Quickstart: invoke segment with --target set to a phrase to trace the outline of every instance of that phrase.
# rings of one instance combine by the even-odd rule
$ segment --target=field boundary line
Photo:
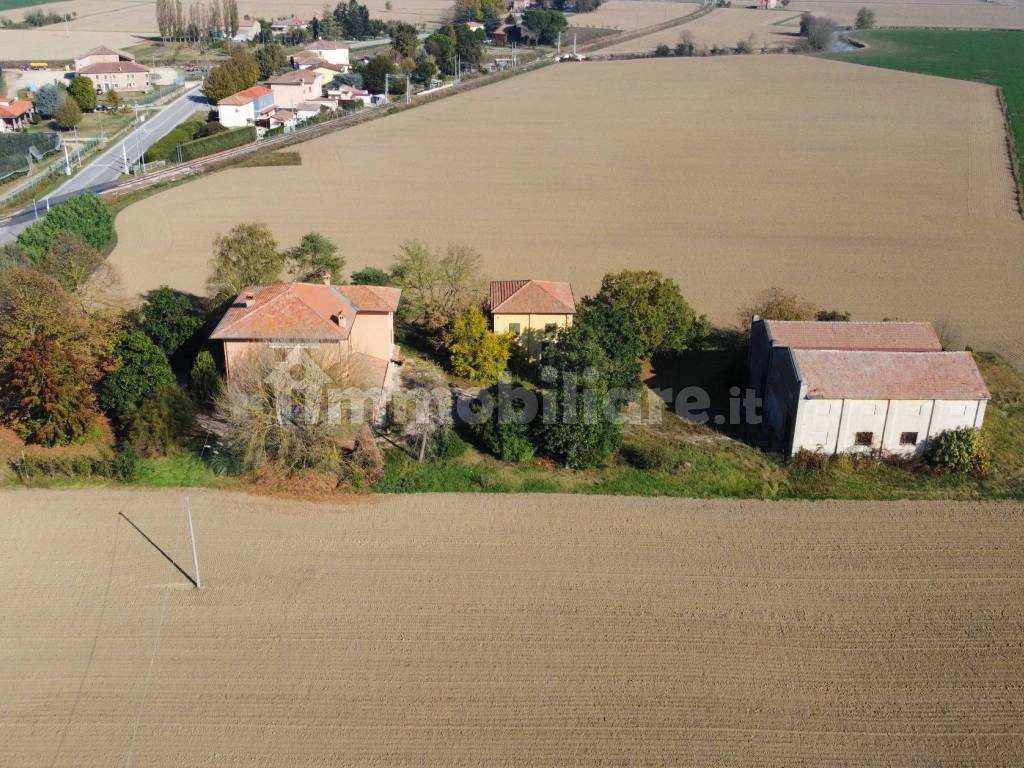
[[[700,8],[686,15],[650,26],[612,36],[605,36],[579,46],[579,50],[586,51],[595,51],[652,34],[661,31],[686,24],[708,14],[716,8],[710,0],[704,0]]]

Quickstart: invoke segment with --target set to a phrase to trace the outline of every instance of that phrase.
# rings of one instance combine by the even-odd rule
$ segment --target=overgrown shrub
[[[145,397],[141,404],[130,413],[128,433],[130,443],[139,454],[148,457],[164,456],[175,452],[186,445],[193,429],[195,413],[194,404],[176,382],[161,385]]]
[[[640,469],[670,472],[677,470],[682,462],[678,450],[663,444],[651,444],[649,445],[632,445],[625,451],[626,457],[632,465]]]
[[[114,238],[113,216],[106,202],[95,193],[87,192],[68,199],[52,207],[46,216],[30,225],[18,235],[17,242],[37,264],[52,247],[61,232],[73,233],[86,243],[103,252],[110,244]]]
[[[145,162],[166,161],[176,162],[178,158],[178,146],[190,142],[200,134],[206,124],[198,120],[187,120],[177,126],[151,146],[145,153]]]
[[[958,474],[971,474],[982,476],[989,474],[992,468],[992,454],[987,440],[981,430],[969,427],[962,427],[957,429],[944,431],[934,438],[929,449],[929,461],[946,471]]]
[[[222,380],[211,352],[202,349],[198,354],[193,364],[190,374],[190,389],[197,403],[203,406],[211,406],[222,388]]]
[[[139,330],[129,330],[121,335],[114,354],[120,366],[105,378],[101,388],[100,401],[106,411],[123,420],[128,419],[133,411],[142,404],[143,400],[162,386],[174,384],[174,376],[166,355],[146,334]]]
[[[499,402],[501,397],[499,388],[491,388],[487,392],[495,406],[485,421],[471,425],[471,430],[483,449],[504,461],[515,462],[524,462],[532,459],[536,450],[531,433],[531,425],[525,422],[523,410],[518,404],[509,400]]]
[[[440,460],[449,460],[461,457],[468,447],[466,443],[452,428],[441,428],[434,432],[427,444],[429,457]]]
[[[256,129],[252,125],[239,128],[232,129],[182,144],[180,148],[180,156],[182,161],[190,161],[211,154],[250,143],[256,140]]]

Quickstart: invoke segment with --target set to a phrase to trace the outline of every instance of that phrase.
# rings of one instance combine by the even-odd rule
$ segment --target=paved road
[[[101,154],[76,175],[72,177],[48,196],[51,204],[83,192],[101,190],[116,182],[124,171],[124,160],[126,156],[129,164],[135,163],[146,149],[169,132],[207,102],[198,89],[198,84],[156,112],[145,112],[148,116],[140,128],[136,129]],[[17,234],[35,219],[34,207],[30,206],[24,210],[3,221],[0,227],[0,245],[13,240]],[[40,200],[40,211],[45,210],[45,203]]]

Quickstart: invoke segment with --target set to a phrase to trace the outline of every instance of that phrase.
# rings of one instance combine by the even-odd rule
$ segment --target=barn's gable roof
[[[970,400],[990,399],[990,394],[971,354],[967,352],[920,352],[796,349],[791,348],[790,353],[795,360],[801,381],[806,385],[808,398],[868,400]]]
[[[774,346],[808,349],[899,351],[942,351],[942,345],[934,328],[929,322],[845,322],[764,320],[769,338]]]

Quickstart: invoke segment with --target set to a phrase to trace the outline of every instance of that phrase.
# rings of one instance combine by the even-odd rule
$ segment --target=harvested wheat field
[[[309,504],[208,492],[191,495],[204,589],[197,591],[160,551],[192,573],[181,492],[97,491],[9,491],[2,499],[5,586],[0,596],[0,764],[12,766],[139,766],[486,765],[975,766],[1018,765],[1024,757],[1024,599],[1020,553],[1024,544],[1024,508],[1017,504],[720,502],[548,496],[420,496],[356,499],[346,504]]]
[[[692,304],[718,322],[732,323],[738,307],[767,285],[784,285],[827,307],[851,310],[858,319],[950,317],[975,348],[995,349],[1024,365],[1024,309],[1018,297],[1024,281],[1024,227],[1015,210],[1003,125],[993,87],[797,56],[735,56],[722,58],[647,60],[554,66],[300,145],[303,166],[229,170],[168,190],[126,208],[116,220],[120,239],[111,259],[132,294],[166,284],[197,292],[203,291],[213,238],[241,220],[267,220],[283,244],[291,246],[307,231],[317,230],[339,242],[351,268],[388,265],[403,239],[468,243],[480,250],[492,278],[535,277],[572,280],[579,295],[594,291],[604,273],[629,267],[661,270],[679,281]]]
[[[662,30],[600,49],[600,53],[619,53],[652,52],[658,45],[665,44],[671,47],[678,43],[682,34],[688,33],[699,48],[725,47],[732,48],[740,41],[751,41],[753,49],[791,47],[799,38],[799,15],[788,10],[779,12],[746,8],[717,8],[709,13],[683,25]]]
[[[801,12],[806,11],[830,17],[839,24],[848,25],[852,24],[859,9],[864,6],[875,11],[877,27],[911,26],[925,27],[1019,29],[1024,28],[1024,2],[1020,0],[931,0],[793,0],[786,10]]]
[[[44,59],[67,60],[84,51],[101,44],[123,48],[138,44],[158,34],[155,13],[155,0],[70,0],[41,6],[45,11],[63,14],[77,14],[65,28],[63,24],[25,30],[0,30],[0,60],[35,60]],[[391,10],[385,8],[385,0],[366,0],[373,17],[385,20],[403,20],[430,28],[436,27],[454,6],[449,0],[391,0]],[[268,18],[294,14],[305,19],[321,15],[324,3],[317,0],[251,0],[241,0],[239,4],[240,14]],[[35,8],[31,6],[0,13],[16,21]]]
[[[576,27],[589,27],[610,29],[633,30],[658,24],[693,13],[701,6],[697,2],[680,2],[676,0],[606,0],[597,10],[586,13],[568,15],[570,25]]]

